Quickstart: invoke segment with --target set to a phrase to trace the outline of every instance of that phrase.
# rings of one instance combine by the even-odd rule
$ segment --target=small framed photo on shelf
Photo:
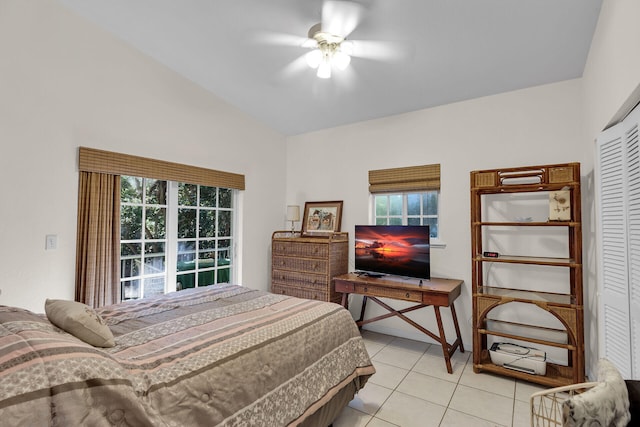
[[[325,202],[306,202],[304,210],[302,226],[302,236],[321,236],[340,231],[343,201],[327,201]]]

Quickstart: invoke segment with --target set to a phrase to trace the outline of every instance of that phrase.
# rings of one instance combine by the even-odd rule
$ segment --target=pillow
[[[630,420],[629,405],[629,398],[626,384],[616,367],[606,359],[600,359],[598,363],[598,380],[599,384],[581,394],[577,394],[563,402],[563,426],[610,426],[620,427],[627,426]]]
[[[50,322],[85,342],[94,346],[101,347],[113,347],[115,344],[114,337],[111,331],[98,314],[90,307],[86,305],[75,301],[47,299],[45,303],[45,312]]]

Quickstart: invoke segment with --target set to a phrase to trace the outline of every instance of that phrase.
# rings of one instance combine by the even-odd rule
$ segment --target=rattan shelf
[[[552,387],[575,383],[584,382],[584,340],[582,278],[582,249],[580,175],[580,163],[549,165],[476,171],[471,172],[472,292],[473,310],[474,372],[486,371],[514,377]],[[568,366],[547,363],[547,375],[535,375],[499,366],[491,362],[488,336],[495,341],[517,342],[523,341],[537,345],[566,350]],[[567,221],[516,221],[486,220],[487,208],[483,207],[486,197],[501,200],[507,210],[510,203],[530,199],[539,202],[547,196],[534,193],[568,190],[570,215]],[[542,288],[527,288],[519,283],[512,284],[515,289],[488,283],[487,266],[502,263],[517,271],[531,271],[532,266],[560,267],[568,269],[568,293],[541,292]],[[502,230],[503,236],[516,247],[532,248],[538,235],[535,228],[549,231],[565,239],[568,254],[563,258],[532,256],[520,253],[511,255],[500,254],[496,257],[482,256],[487,250],[483,246],[490,241],[492,230]],[[562,329],[544,327],[536,323],[535,317],[519,323],[499,320],[493,315],[497,308],[514,303],[531,304],[556,318]],[[567,233],[561,230],[553,231],[550,227],[565,228]],[[536,283],[533,276],[526,284]],[[524,266],[529,266],[528,270],[521,270]]]

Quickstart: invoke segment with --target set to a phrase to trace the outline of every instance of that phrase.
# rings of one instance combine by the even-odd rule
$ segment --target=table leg
[[[342,295],[342,299],[341,303],[344,308],[347,309],[348,309],[348,293],[343,293]]]
[[[460,330],[453,300],[450,305],[450,308],[454,325],[457,337],[457,340],[459,344],[459,349],[461,353],[464,353],[464,349]]]
[[[362,305],[361,309],[360,318],[356,321],[359,322],[360,322],[364,320],[364,317],[366,305],[368,297],[367,296],[363,296]]]
[[[443,327],[441,314],[438,306],[433,306],[435,313],[438,327],[439,331],[440,341],[442,348],[447,368],[448,373],[452,374],[453,372],[448,348],[449,346],[446,340],[444,329]]]

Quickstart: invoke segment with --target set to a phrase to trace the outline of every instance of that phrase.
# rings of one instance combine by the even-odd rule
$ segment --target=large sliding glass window
[[[123,300],[148,297],[183,289],[230,282],[233,263],[233,234],[234,190],[139,177],[121,176],[121,286]]]

